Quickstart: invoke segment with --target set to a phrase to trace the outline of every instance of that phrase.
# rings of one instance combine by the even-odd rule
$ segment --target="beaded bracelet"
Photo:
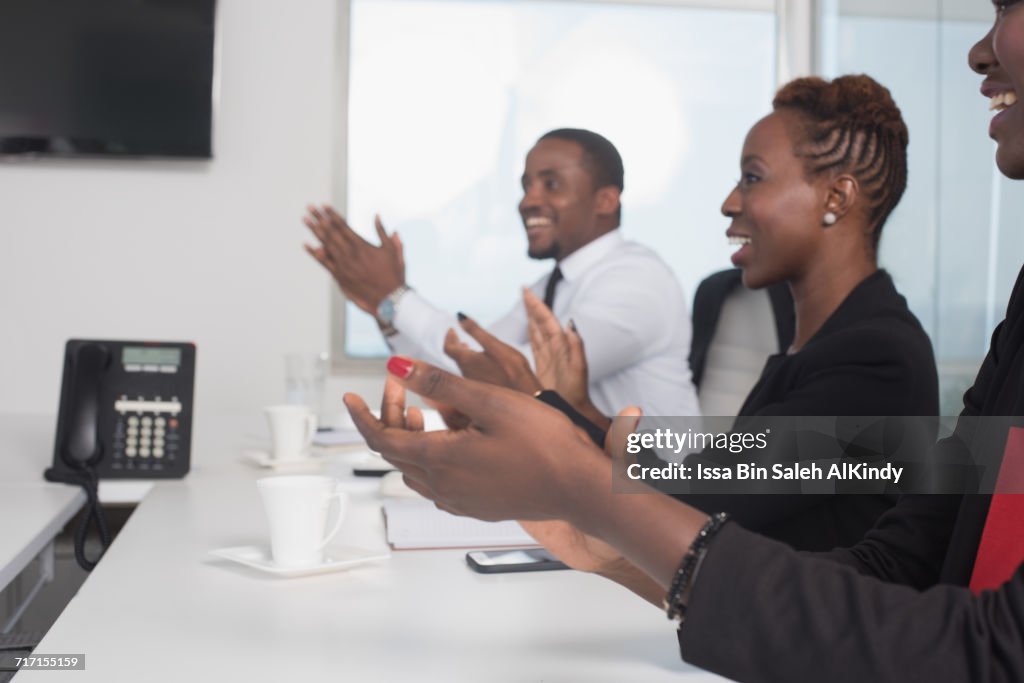
[[[712,515],[700,530],[692,543],[677,570],[663,603],[668,619],[681,622],[685,616],[686,606],[681,599],[688,591],[695,575],[695,571],[704,555],[708,544],[711,539],[729,519],[729,514],[720,512]]]

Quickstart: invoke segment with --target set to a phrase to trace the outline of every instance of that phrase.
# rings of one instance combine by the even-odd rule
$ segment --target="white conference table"
[[[20,671],[17,682],[47,676],[76,681],[298,680],[305,681],[672,681],[705,682],[725,680],[681,663],[673,628],[660,611],[620,587],[597,577],[569,571],[492,575],[475,574],[465,564],[463,551],[397,551],[392,558],[335,573],[290,579],[269,575],[208,555],[215,548],[266,543],[266,527],[254,481],[269,473],[240,462],[246,434],[261,430],[260,420],[196,420],[192,472],[183,480],[159,481],[146,495],[100,563],[37,648],[35,655],[85,654],[85,671]],[[372,548],[385,547],[375,479],[351,479],[352,501],[337,543]],[[348,468],[341,455],[324,469],[343,478]],[[48,463],[49,454],[25,453],[22,458]]]

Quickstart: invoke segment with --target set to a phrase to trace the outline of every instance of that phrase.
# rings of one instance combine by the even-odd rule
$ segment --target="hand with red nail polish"
[[[455,409],[443,403],[424,397],[424,402],[436,410],[441,416],[446,426],[450,429],[463,429],[468,426],[469,420]],[[414,362],[410,359],[403,356],[392,356],[387,363],[387,369],[389,373],[399,380],[408,378],[414,369]],[[388,382],[395,382],[389,376]]]
[[[388,362],[389,375],[380,419],[374,417],[360,397],[346,393],[344,402],[367,444],[400,470],[407,485],[445,511],[486,520],[516,520],[543,545],[569,565],[613,580],[657,604],[675,573],[679,560],[708,516],[664,495],[614,495],[610,460],[560,412],[520,392],[459,377],[423,362],[397,357]],[[469,424],[462,430],[423,432],[421,416],[404,409],[404,390],[414,391],[425,399],[450,406],[467,417]],[[626,409],[609,432],[608,449],[621,457],[639,418],[639,409]],[[657,539],[654,544],[638,540],[637,528],[654,529],[645,539]]]
[[[388,361],[389,382],[416,393],[432,404],[444,405],[466,417],[464,428],[424,433],[410,430],[392,391],[387,391],[391,404],[382,409],[382,419],[375,418],[360,397],[346,393],[344,401],[356,425],[370,446],[403,472],[408,485],[447,511],[487,519],[549,519],[569,515],[569,508],[582,504],[583,479],[601,479],[600,490],[610,489],[610,481],[597,475],[611,475],[608,460],[563,414],[526,394],[462,378],[420,361],[396,356]]]

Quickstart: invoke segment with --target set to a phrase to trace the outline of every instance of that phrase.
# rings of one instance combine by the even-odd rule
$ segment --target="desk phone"
[[[70,340],[66,345],[53,468],[57,472],[75,472],[88,465],[101,478],[181,478],[189,471],[196,347],[192,343]]]

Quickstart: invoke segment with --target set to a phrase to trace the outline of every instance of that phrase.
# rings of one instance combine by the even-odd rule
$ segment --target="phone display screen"
[[[163,365],[180,366],[182,354],[180,348],[160,347],[133,347],[129,346],[122,349],[122,365]]]

